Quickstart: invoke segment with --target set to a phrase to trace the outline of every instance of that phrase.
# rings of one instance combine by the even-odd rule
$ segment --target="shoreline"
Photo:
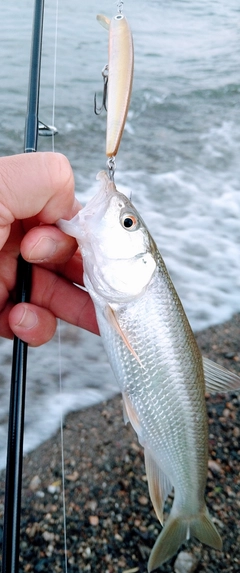
[[[120,394],[113,398],[90,408],[69,414],[64,421],[65,488],[67,527],[68,573],[83,572],[116,573],[145,573],[150,551],[161,528],[149,499],[144,466],[143,451],[130,425],[124,426]],[[209,421],[209,469],[206,496],[209,511],[223,539],[223,552],[219,553],[192,540],[181,547],[180,551],[186,551],[192,564],[192,571],[199,573],[239,572],[240,568],[240,435],[239,394],[215,395],[207,398]],[[56,434],[24,458],[23,475],[20,562],[19,573],[52,572],[59,573],[64,570],[64,546],[61,483],[61,449],[60,430]],[[205,356],[240,374],[240,313],[223,324],[212,327],[196,334],[198,345]],[[4,470],[0,474],[0,516],[2,525],[4,493]],[[176,555],[157,570],[168,573],[176,570]]]

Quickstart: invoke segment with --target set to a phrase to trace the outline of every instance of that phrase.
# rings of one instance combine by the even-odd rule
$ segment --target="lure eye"
[[[121,215],[120,220],[121,224],[126,230],[133,231],[137,229],[139,225],[139,223],[137,217],[132,213],[126,213],[125,211],[125,213]]]

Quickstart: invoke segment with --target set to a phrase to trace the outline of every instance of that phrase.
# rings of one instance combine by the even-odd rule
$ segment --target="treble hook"
[[[100,108],[97,107],[96,97],[96,93],[95,92],[94,99],[94,111],[96,115],[99,115],[101,112],[103,108],[107,111],[107,105],[106,103],[107,99],[107,95],[108,75],[108,64],[106,64],[102,70],[103,84],[103,92],[102,103]]]

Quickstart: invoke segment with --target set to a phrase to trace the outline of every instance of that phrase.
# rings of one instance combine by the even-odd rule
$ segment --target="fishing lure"
[[[110,19],[103,15],[98,15],[97,19],[109,32],[108,65],[103,69],[104,89],[102,106],[107,110],[106,154],[109,160],[110,177],[111,175],[111,169],[114,165],[114,160],[117,155],[129,107],[131,95],[133,78],[134,54],[132,35],[130,27],[125,16],[120,12],[110,20]],[[100,113],[101,109],[97,109],[95,100],[95,113]],[[106,107],[106,98],[107,96],[108,102]]]

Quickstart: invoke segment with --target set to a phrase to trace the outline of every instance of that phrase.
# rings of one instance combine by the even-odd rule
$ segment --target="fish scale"
[[[221,539],[208,513],[204,497],[207,473],[208,447],[208,429],[205,396],[205,381],[208,391],[224,391],[239,388],[240,381],[237,376],[202,358],[182,305],[167,271],[163,260],[143,220],[129,199],[117,191],[114,182],[109,179],[106,173],[102,172],[97,176],[101,181],[101,189],[71,221],[59,221],[61,230],[77,238],[82,253],[84,270],[84,283],[94,303],[99,327],[105,349],[123,395],[125,421],[130,420],[144,449],[146,470],[150,496],[159,520],[163,523],[164,502],[174,486],[174,499],[170,514],[152,550],[148,564],[148,570],[152,571],[174,555],[183,542],[193,536],[214,548],[221,550],[222,544]]]
[[[153,282],[142,298],[133,304],[125,305],[124,310],[119,310],[118,318],[120,326],[124,324],[127,331],[129,321],[131,321],[131,334],[129,334],[129,340],[143,364],[143,368],[138,364],[119,336],[113,332],[111,326],[106,322],[101,328],[101,322],[106,319],[97,311],[98,320],[106,348],[110,348],[109,357],[113,369],[123,392],[127,392],[134,408],[141,419],[141,442],[151,442],[151,447],[159,456],[163,465],[168,464],[173,484],[179,488],[179,480],[181,476],[181,461],[179,457],[184,450],[193,449],[194,435],[190,435],[191,420],[188,409],[186,386],[181,385],[183,390],[180,403],[176,402],[176,378],[183,378],[181,364],[175,357],[174,361],[178,366],[178,372],[170,359],[172,373],[169,378],[169,386],[164,386],[165,380],[160,378],[161,361],[164,365],[169,358],[169,350],[176,346],[181,350],[182,344],[178,345],[178,341],[169,340],[165,335],[165,331],[175,331],[175,320],[171,319],[173,324],[165,328],[164,317],[168,314],[165,299],[153,283],[159,283],[159,278],[157,273]],[[206,451],[207,430],[206,417],[196,426],[196,411],[199,404],[200,392],[197,392],[196,401],[196,408],[191,404],[193,427],[197,436],[203,432],[205,436],[202,447]],[[202,456],[205,460],[207,455],[201,456],[199,450],[202,446],[198,443],[198,454],[197,459],[190,458],[191,466],[185,462],[182,469],[185,492],[185,497],[189,496],[186,486],[186,478],[198,464],[202,462]],[[153,352],[152,338],[160,349],[158,353]],[[150,387],[148,393],[144,395],[144,389],[148,384],[149,379],[152,396],[150,396]],[[204,386],[201,393],[202,406],[205,411]],[[169,416],[165,416],[167,406],[171,411],[171,423],[169,427]],[[155,409],[158,425],[152,421],[152,413]],[[206,471],[205,467],[202,477],[204,484],[201,490],[205,488]],[[148,345],[143,344],[142,331],[148,340]],[[187,391],[196,394],[193,383]],[[148,312],[143,312],[141,307],[147,304]],[[138,328],[138,318],[141,314],[141,329]],[[151,298],[151,290],[156,291],[155,299]],[[159,386],[163,395],[159,402]],[[143,369],[147,363],[147,374]],[[159,340],[159,334],[154,333],[163,333]],[[150,364],[151,375],[148,373]],[[159,406],[156,412],[156,402]],[[135,314],[135,325],[133,318]]]

